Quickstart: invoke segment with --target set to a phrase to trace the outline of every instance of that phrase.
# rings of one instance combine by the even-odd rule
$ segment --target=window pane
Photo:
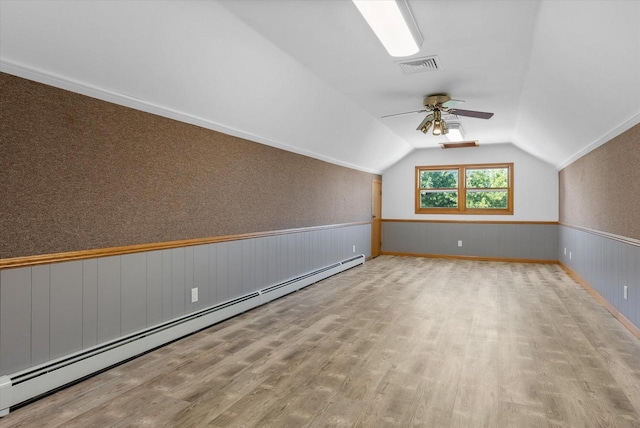
[[[508,168],[493,168],[491,169],[470,169],[466,170],[466,188],[508,188]]]
[[[420,171],[420,188],[458,188],[458,170],[454,169],[455,170],[426,170]]]
[[[458,191],[420,191],[420,208],[458,208]]]
[[[472,190],[468,190],[466,195],[466,208],[506,209],[508,206],[507,191],[501,190],[488,190],[484,191]]]

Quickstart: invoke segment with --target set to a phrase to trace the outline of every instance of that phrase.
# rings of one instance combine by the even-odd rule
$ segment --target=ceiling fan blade
[[[451,109],[448,112],[459,116],[463,116],[484,119],[489,119],[495,114],[493,113],[476,111],[457,109]]]
[[[465,102],[464,100],[452,99],[450,99],[442,104],[443,107],[448,108],[452,108],[457,105]]]
[[[426,108],[422,110],[414,111],[400,113],[382,116],[381,118],[385,118],[398,116],[410,114],[420,113],[427,112]]]

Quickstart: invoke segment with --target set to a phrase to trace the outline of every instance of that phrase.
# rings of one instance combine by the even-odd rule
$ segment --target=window
[[[506,164],[457,165],[441,166],[422,166],[416,167],[416,184],[415,213],[434,214],[513,214],[513,163]]]

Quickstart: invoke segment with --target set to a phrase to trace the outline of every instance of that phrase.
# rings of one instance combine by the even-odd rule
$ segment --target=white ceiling
[[[640,121],[640,1],[408,1],[425,40],[418,57],[437,54],[441,70],[404,76],[398,65],[401,60],[389,56],[349,0],[230,0],[202,2],[148,1],[0,1],[0,70],[10,73],[341,164],[373,172],[383,171],[415,148],[435,147],[443,139],[414,130],[423,117],[417,114],[381,119],[383,115],[421,109],[424,95],[445,92],[465,101],[459,108],[496,113],[491,120],[460,118],[468,139],[477,139],[482,144],[509,142],[559,168]]]

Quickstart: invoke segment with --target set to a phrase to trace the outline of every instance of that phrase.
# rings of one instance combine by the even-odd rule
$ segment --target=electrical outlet
[[[458,247],[462,247],[462,240],[458,240]]]
[[[570,250],[569,255],[569,259],[572,260],[572,253]]]
[[[198,288],[192,288],[191,291],[191,303],[194,303],[198,301]]]
[[[623,286],[623,294],[624,300],[627,300],[628,298],[628,288],[625,284],[625,286]]]
[[[567,249],[565,247],[564,249],[564,255],[568,254],[567,253]]]
[[[356,251],[356,247],[357,246],[353,245],[353,253],[357,252]]]

